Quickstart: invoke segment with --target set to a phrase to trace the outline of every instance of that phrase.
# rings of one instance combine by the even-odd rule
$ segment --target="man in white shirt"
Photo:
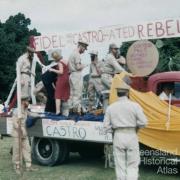
[[[141,107],[138,103],[131,101],[128,97],[130,87],[127,84],[123,83],[116,87],[119,99],[108,107],[105,114],[104,123],[105,132],[113,132],[113,146],[115,163],[115,167],[117,180],[138,180],[138,174],[140,159],[139,145],[137,133],[138,129],[145,127],[147,124],[147,119]]]
[[[163,90],[159,96],[160,100],[169,101],[170,99],[170,93],[171,95],[171,99],[176,99],[175,95],[174,97],[173,95],[174,89],[174,85],[171,83],[165,83],[163,86]]]

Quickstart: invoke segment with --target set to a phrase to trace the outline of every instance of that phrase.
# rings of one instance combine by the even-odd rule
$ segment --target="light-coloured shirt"
[[[98,78],[99,77],[100,78],[101,77],[102,69],[101,70],[102,63],[98,61],[96,64],[92,63],[90,65],[90,77],[93,78]]]
[[[114,56],[110,53],[109,53],[106,58],[104,64],[103,69],[103,73],[105,73],[113,75],[117,73],[119,73],[123,71],[125,71],[123,67],[118,63]]]
[[[28,53],[26,53],[24,54],[18,58],[18,64],[20,69],[20,73],[21,72],[31,73],[31,64],[28,57]]]
[[[111,132],[116,129],[121,128],[141,128],[146,126],[147,124],[147,119],[140,105],[137,103],[130,100],[125,96],[120,98],[119,97],[118,101],[112,104],[107,108],[104,119],[104,128],[106,132]]]
[[[26,125],[26,121],[28,116],[34,117],[38,117],[39,115],[37,113],[33,113],[28,110],[29,109],[23,109],[25,108],[21,107],[21,119],[18,118],[18,113],[17,108],[15,111],[14,109],[13,116],[13,123],[12,136],[14,137],[18,137],[18,130],[19,124],[20,122],[20,126],[23,134],[21,135],[24,137],[28,136],[27,135]]]
[[[82,71],[78,69],[78,65],[81,64],[81,57],[79,52],[76,48],[76,51],[75,49],[71,55],[70,54],[69,61],[69,65],[68,63],[69,67],[69,71],[72,72]]]
[[[162,100],[166,101],[170,100],[170,94],[169,96],[163,91],[159,96],[160,100]],[[177,98],[175,96],[171,95],[171,100],[176,100]]]
[[[4,105],[2,104],[0,104],[0,113],[3,113],[4,111]]]

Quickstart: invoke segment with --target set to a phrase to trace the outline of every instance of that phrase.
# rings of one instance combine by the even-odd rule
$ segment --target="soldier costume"
[[[110,44],[109,49],[110,49],[109,53],[106,58],[104,64],[102,72],[101,79],[103,84],[106,89],[110,89],[112,81],[113,76],[117,73],[119,73],[123,71],[124,71],[123,67],[120,65],[111,51],[113,49],[118,49],[117,45],[113,44]]]
[[[26,126],[26,120],[28,115],[32,117],[38,117],[38,115],[34,113],[29,112],[26,107],[22,103],[21,107],[22,111],[22,116],[20,120],[18,117],[17,112],[14,112],[13,117],[13,127],[12,131],[13,143],[13,155],[12,159],[14,166],[14,168],[17,174],[20,174],[21,162],[23,159],[25,162],[26,170],[29,171],[36,170],[31,167],[31,150],[27,133]],[[27,96],[22,96],[22,102],[26,102],[29,104],[28,101],[29,101],[29,97]]]
[[[123,82],[122,84],[117,86],[117,90],[119,98],[117,102],[114,103],[107,108],[104,120],[104,127],[106,132],[113,132],[113,146],[115,162],[115,167],[117,180],[138,180],[138,168],[140,161],[139,145],[138,141],[137,130],[144,127],[147,123],[147,120],[140,105],[128,99],[127,94],[129,90],[129,86]]]
[[[102,63],[98,61],[98,52],[94,51],[93,51],[91,52],[90,53],[91,57],[90,72],[90,77],[88,87],[89,106],[89,111],[91,111],[92,110],[94,105],[95,105],[95,99],[96,93],[99,98],[101,95],[102,89],[103,91],[103,86],[101,80],[102,67]]]
[[[78,44],[78,48],[70,55],[69,59],[69,63],[70,79],[69,77],[70,85],[70,96],[69,103],[70,109],[74,109],[72,110],[79,113],[81,112],[81,100],[83,87],[83,83],[82,74],[81,76],[82,71],[85,66],[81,64],[81,56],[80,56],[87,48],[88,44],[84,42],[80,42],[79,40]],[[81,52],[80,45],[82,49],[83,48],[84,48]]]
[[[31,94],[31,83],[30,85],[31,78],[31,69],[33,57],[33,53],[36,51],[32,48],[30,47],[27,47],[27,52],[18,58],[18,64],[20,69],[21,75],[21,86],[22,96],[29,96],[30,98]]]

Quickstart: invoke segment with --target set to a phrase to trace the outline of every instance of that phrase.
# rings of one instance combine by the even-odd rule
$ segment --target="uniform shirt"
[[[25,108],[21,107],[22,114],[20,115],[22,116],[21,121],[21,125],[22,137],[26,137],[27,135],[26,125],[26,121],[28,116],[34,117],[38,117],[38,114],[37,113],[33,113],[29,111],[27,110],[29,109],[23,109]],[[20,120],[19,120],[18,116],[18,112],[16,109],[13,113],[13,123],[12,136],[14,137],[18,137],[18,129]]]
[[[0,113],[3,113],[4,111],[4,105],[2,104],[0,104]]]
[[[170,95],[169,97],[165,92],[162,92],[159,96],[160,100],[168,101],[170,99]],[[171,98],[172,100],[176,100],[177,98],[176,97],[172,95]]]
[[[81,59],[80,54],[78,50],[74,50],[72,54],[70,55],[69,60],[69,71],[71,72],[73,72],[82,71],[78,69],[78,65],[81,64]]]
[[[105,62],[104,63],[103,69],[103,73],[105,73],[113,75],[117,73],[119,73],[123,71],[124,71],[124,69],[117,61],[114,56],[110,53],[109,53],[106,58]]]
[[[140,105],[130,100],[125,96],[120,98],[119,97],[118,101],[110,105],[107,109],[105,114],[104,123],[104,127],[106,132],[112,132],[112,130],[114,130],[118,128],[127,128],[125,127],[141,128],[147,125],[147,119]]]
[[[30,73],[31,71],[31,64],[28,57],[28,53],[26,53],[24,54],[18,58],[18,62],[20,70],[20,72],[25,72]]]
[[[100,78],[102,72],[101,68],[101,64],[103,63],[97,62],[96,64],[92,63],[90,65],[90,77],[95,78],[99,77]]]

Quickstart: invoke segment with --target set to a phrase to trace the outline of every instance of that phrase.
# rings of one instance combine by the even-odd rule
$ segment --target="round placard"
[[[152,73],[155,69],[158,63],[159,59],[159,55],[158,51],[156,47],[152,42],[145,40],[140,40],[142,41],[138,41],[132,44],[128,50],[127,55],[127,63],[128,67],[133,74],[139,76],[146,76]]]

